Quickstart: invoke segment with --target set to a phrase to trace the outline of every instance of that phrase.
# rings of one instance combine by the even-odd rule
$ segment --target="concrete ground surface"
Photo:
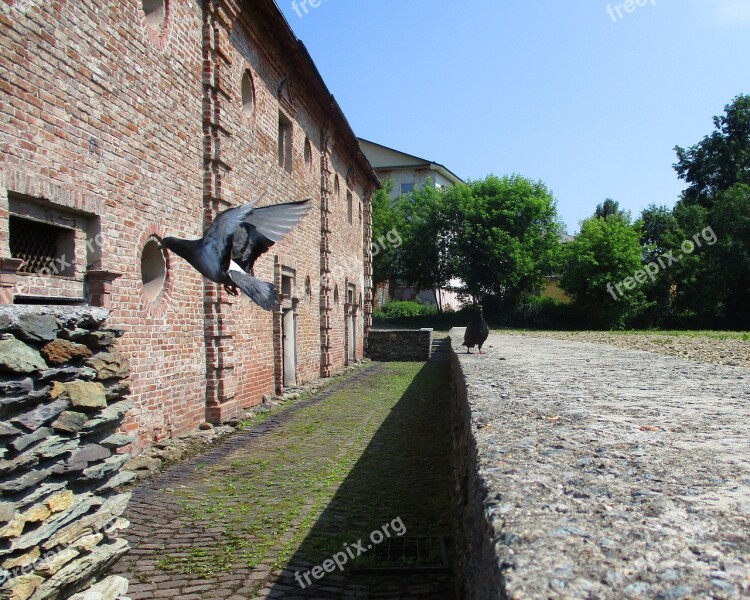
[[[317,395],[283,407],[260,422],[253,423],[208,452],[174,467],[137,488],[125,516],[132,523],[127,535],[133,549],[114,569],[130,580],[129,596],[134,600],[177,598],[184,600],[247,600],[257,598],[315,599],[374,598],[382,599],[453,600],[451,548],[452,520],[450,453],[450,382],[447,362],[371,364]]]
[[[473,434],[478,445],[480,477],[487,489],[486,513],[497,535],[496,553],[504,571],[506,598],[658,598],[750,598],[750,372],[745,368],[701,363],[649,353],[578,342],[492,334],[485,345],[486,355],[464,353],[461,330],[453,330],[452,342],[467,380]]]

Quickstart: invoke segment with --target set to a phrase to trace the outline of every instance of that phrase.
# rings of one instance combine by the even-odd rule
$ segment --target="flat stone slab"
[[[487,488],[485,512],[496,535],[495,550],[506,588],[501,598],[740,598],[750,593],[750,371],[744,368],[696,363],[650,353],[582,343],[492,334],[485,345],[487,355],[465,354],[461,332],[454,329],[452,343],[467,382],[472,434],[477,444],[479,479]]]

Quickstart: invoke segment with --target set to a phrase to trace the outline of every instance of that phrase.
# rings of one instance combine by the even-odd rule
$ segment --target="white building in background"
[[[460,178],[444,166],[438,163],[399,151],[389,147],[359,138],[360,147],[381,181],[389,176],[395,183],[391,196],[395,198],[402,194],[411,193],[414,189],[423,187],[428,179],[432,181],[436,187],[450,187],[464,182]]]
[[[414,288],[396,285],[391,287],[389,297],[393,300],[415,300],[427,304],[437,305],[445,312],[451,312],[459,310],[466,304],[472,304],[472,298],[468,297],[462,300],[457,293],[450,290],[442,289],[434,290],[423,290],[416,292]],[[381,306],[385,301],[386,290],[380,285],[376,291],[375,306]],[[454,279],[450,281],[450,287],[457,287],[463,284],[460,279]]]
[[[360,147],[381,181],[389,177],[394,181],[394,187],[391,193],[393,199],[421,188],[430,180],[437,188],[451,187],[463,183],[463,180],[441,164],[393,149],[359,137]],[[455,292],[447,290],[419,290],[393,282],[378,286],[375,292],[375,306],[381,306],[388,300],[418,300],[424,303],[436,304],[444,310],[453,311],[460,309],[464,303]],[[460,280],[453,280],[450,286],[461,286]]]

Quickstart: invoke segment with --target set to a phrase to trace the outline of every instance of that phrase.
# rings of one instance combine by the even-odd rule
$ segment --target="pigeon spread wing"
[[[206,250],[213,253],[220,261],[222,271],[225,272],[229,269],[234,234],[238,227],[248,215],[252,212],[255,202],[251,202],[244,205],[221,212],[213,221],[206,232],[203,239],[203,245]]]
[[[299,201],[258,208],[246,215],[235,231],[233,239],[232,259],[245,271],[251,271],[256,260],[298,224],[310,208],[310,200]]]
[[[279,242],[291,229],[295,227],[310,209],[310,199],[293,202],[258,208],[247,216],[244,221],[254,226],[259,233],[273,242]]]

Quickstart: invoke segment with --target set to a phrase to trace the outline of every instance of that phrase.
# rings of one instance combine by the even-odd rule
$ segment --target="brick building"
[[[126,426],[142,444],[190,429],[203,420],[221,422],[284,386],[329,376],[363,355],[364,333],[370,322],[370,195],[379,184],[352,131],[309,56],[272,0],[0,0],[0,289],[3,303],[92,304],[112,308],[111,326],[126,330],[119,347],[131,359],[133,408]],[[297,228],[256,262],[255,275],[276,285],[283,298],[281,310],[269,314],[245,299],[237,300],[201,276],[179,257],[160,251],[153,236],[200,237],[207,223],[221,210],[257,198],[262,205],[311,198],[314,206]]]

